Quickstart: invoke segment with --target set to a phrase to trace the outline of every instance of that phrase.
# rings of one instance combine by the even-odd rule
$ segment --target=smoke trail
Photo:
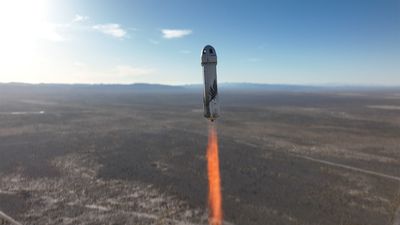
[[[216,129],[214,123],[210,123],[209,128],[209,134],[207,152],[208,170],[209,192],[208,201],[209,199],[209,225],[222,225],[222,216],[223,218],[222,207],[221,183],[220,174],[219,164],[218,149],[218,141]]]

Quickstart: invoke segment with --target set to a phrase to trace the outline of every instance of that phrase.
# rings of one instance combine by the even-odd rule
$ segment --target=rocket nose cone
[[[202,60],[202,63],[215,62],[217,57],[215,49],[210,45],[206,45],[202,50],[201,56]]]
[[[210,45],[206,45],[203,49],[201,54],[202,56],[205,55],[216,55],[215,49]]]

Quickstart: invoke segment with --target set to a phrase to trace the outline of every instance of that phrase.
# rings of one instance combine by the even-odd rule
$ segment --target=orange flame
[[[218,154],[218,142],[216,129],[213,125],[209,125],[209,135],[207,152],[208,168],[209,192],[209,225],[222,225],[222,201],[220,181],[219,159]]]

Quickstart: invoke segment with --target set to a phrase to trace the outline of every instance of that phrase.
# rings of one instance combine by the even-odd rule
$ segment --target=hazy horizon
[[[367,87],[375,88],[373,87],[382,88],[400,88],[400,84],[353,84],[347,83],[349,84],[343,83],[309,83],[299,84],[291,83],[263,83],[241,82],[220,82],[218,86],[227,86],[231,85],[236,86],[288,86],[311,87],[319,87],[323,88],[336,87],[359,87],[363,88],[364,87],[369,88]],[[35,83],[29,82],[16,82],[10,81],[12,82],[0,82],[0,85],[51,85],[72,85],[104,86],[111,85],[109,86],[115,85],[119,86],[142,85],[147,85],[179,87],[192,86],[202,86],[204,83],[188,83],[176,84],[154,83],[143,82],[123,83],[61,83],[39,82]]]

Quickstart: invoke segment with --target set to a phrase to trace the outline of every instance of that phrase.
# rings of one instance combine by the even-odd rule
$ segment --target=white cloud
[[[74,16],[73,22],[80,22],[88,20],[90,18],[88,16],[84,16],[77,14]]]
[[[124,29],[123,30],[119,24],[109,23],[107,24],[99,24],[92,26],[92,28],[98,31],[111,36],[118,38],[122,38],[126,37],[127,33]]]
[[[186,29],[162,29],[161,31],[163,35],[163,38],[170,39],[177,38],[181,38],[185,36],[190,35],[192,32],[192,30]]]
[[[138,76],[151,74],[155,72],[155,69],[151,68],[141,67],[135,67],[128,65],[118,65],[117,67],[116,65],[116,70],[119,76]]]

